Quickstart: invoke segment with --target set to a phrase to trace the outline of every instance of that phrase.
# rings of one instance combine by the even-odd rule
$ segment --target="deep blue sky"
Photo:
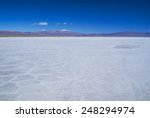
[[[150,0],[0,0],[0,30],[6,30],[29,31],[38,31],[42,29],[51,30],[58,30],[65,29],[79,32],[96,33],[114,32],[121,31],[150,31]],[[48,26],[40,25],[40,22],[44,24],[44,23],[48,23]]]

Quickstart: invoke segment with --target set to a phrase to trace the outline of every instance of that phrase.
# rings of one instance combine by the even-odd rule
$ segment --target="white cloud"
[[[47,26],[48,24],[48,22],[39,22],[38,25],[41,26]]]
[[[48,22],[40,22],[36,23],[31,24],[33,25],[42,26],[48,26]]]
[[[69,26],[74,24],[72,23],[65,22],[61,23],[56,23],[55,25],[56,27],[63,26]]]
[[[65,22],[62,24],[67,25],[72,25],[74,23],[69,23]]]

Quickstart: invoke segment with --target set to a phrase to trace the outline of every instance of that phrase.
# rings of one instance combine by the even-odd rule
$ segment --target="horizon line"
[[[121,30],[123,31],[109,32],[100,32],[102,33],[98,32],[93,32],[89,33],[91,32],[88,32],[84,33],[86,32],[81,32],[69,30],[65,30],[63,29],[61,30],[51,30],[39,31],[41,30],[37,31],[28,31],[14,30],[0,30],[0,32],[19,32],[23,33],[32,32],[42,32],[55,31],[69,32],[79,33],[86,34],[107,34],[120,33],[124,33],[122,32],[127,33],[150,33],[150,31],[142,31],[128,30],[123,30],[125,31]]]

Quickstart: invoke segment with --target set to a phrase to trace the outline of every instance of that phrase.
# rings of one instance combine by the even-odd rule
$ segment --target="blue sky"
[[[50,30],[59,30],[64,29],[78,32],[93,33],[104,33],[108,32],[129,31],[150,31],[150,0],[0,0],[0,30],[6,30],[29,31],[40,31],[41,29]]]

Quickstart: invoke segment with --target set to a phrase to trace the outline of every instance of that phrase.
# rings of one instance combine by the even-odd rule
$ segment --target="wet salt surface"
[[[105,37],[97,38],[90,38],[86,37],[82,38],[72,37],[65,38],[0,38],[0,100],[150,100],[150,38],[109,38]]]

